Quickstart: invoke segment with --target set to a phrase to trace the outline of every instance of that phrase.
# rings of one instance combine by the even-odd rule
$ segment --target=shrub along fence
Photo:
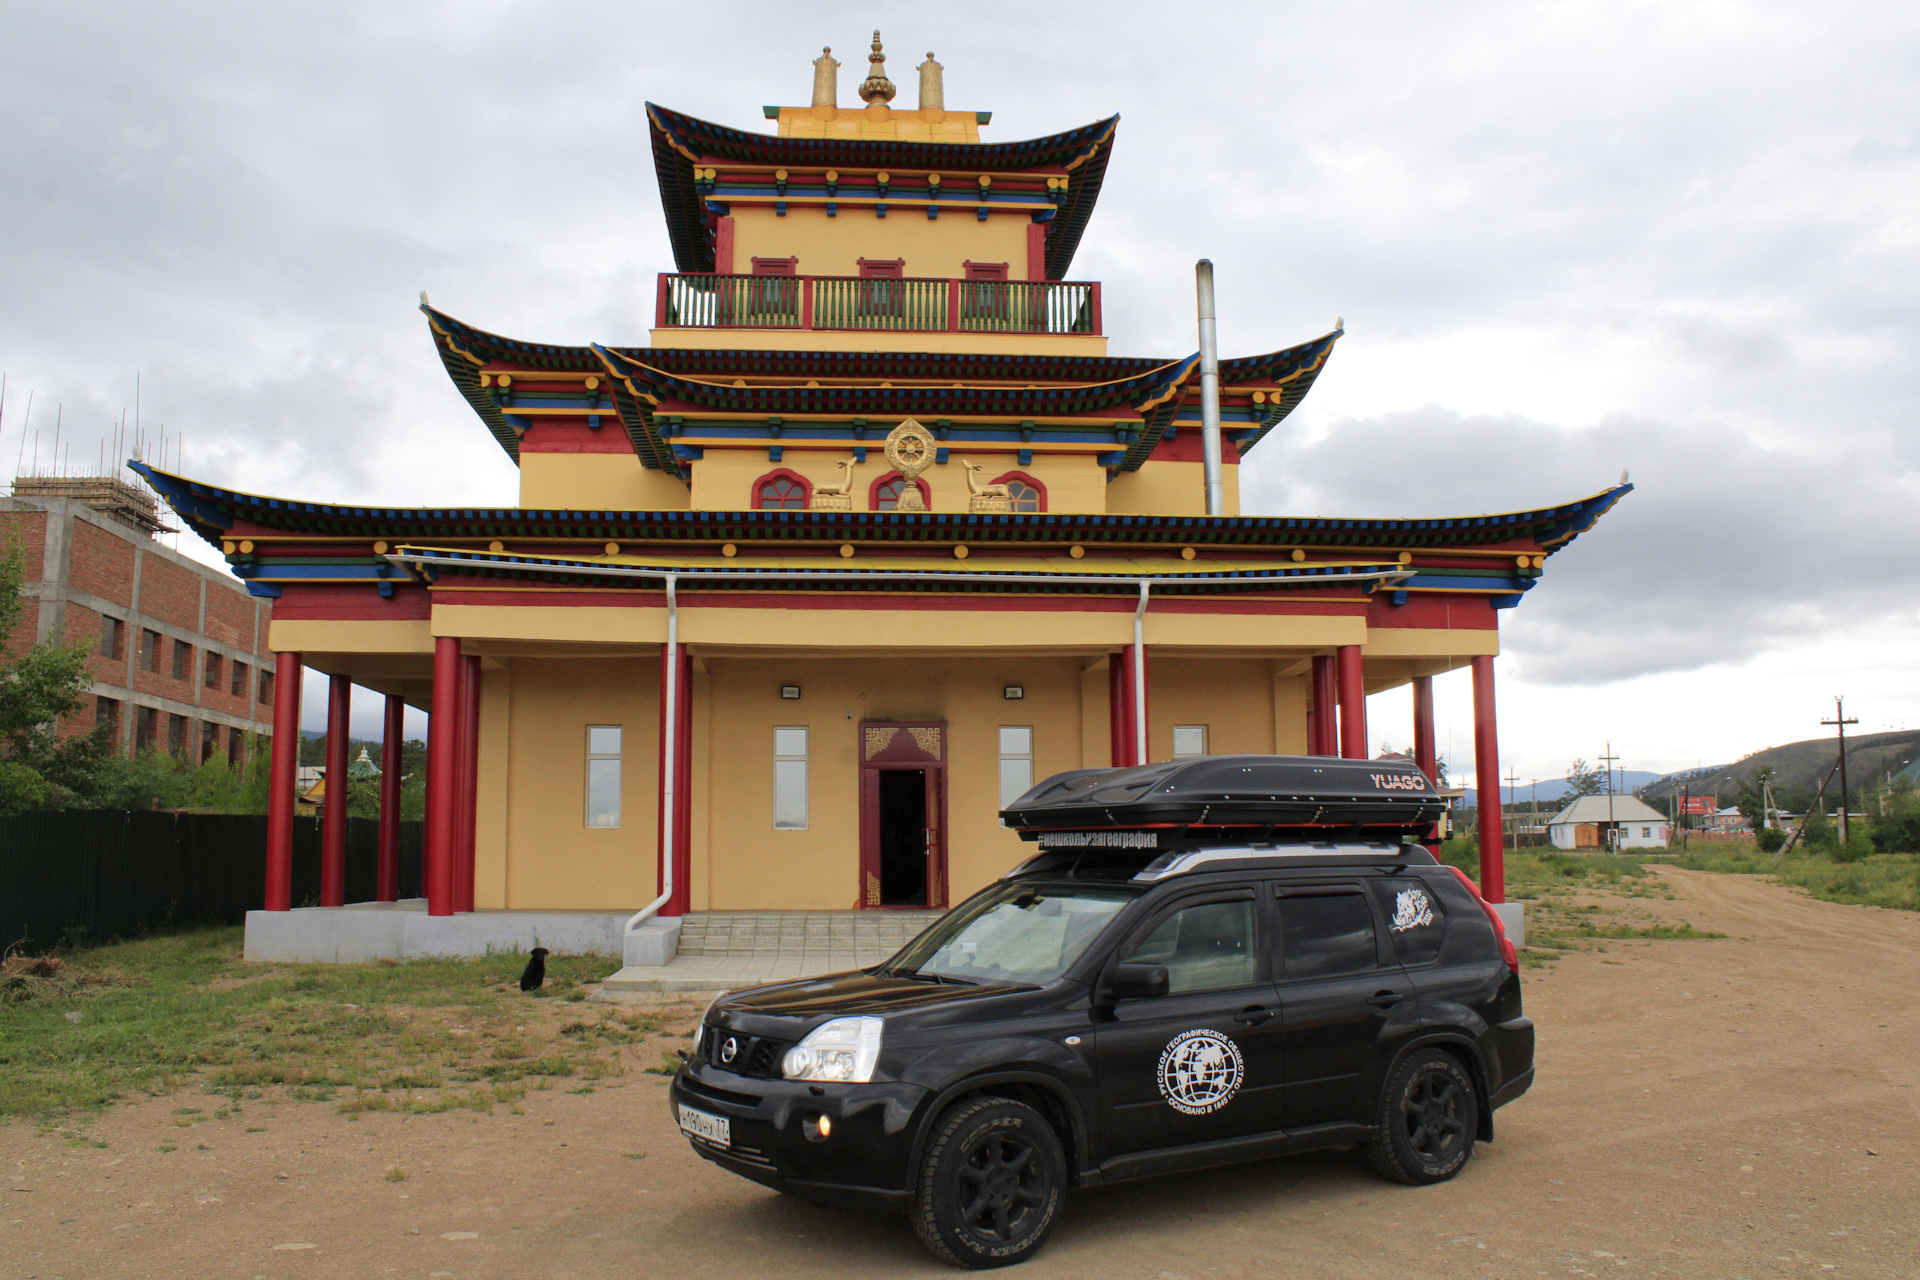
[[[89,945],[169,927],[241,923],[247,910],[264,906],[266,816],[78,810],[0,817],[0,947],[36,953],[58,945]],[[373,900],[377,891],[378,821],[373,819],[348,819],[345,896],[349,902]],[[292,895],[295,905],[316,905],[320,886],[320,821],[316,818],[295,818]],[[422,822],[401,823],[399,847],[399,897],[417,897],[422,893]]]

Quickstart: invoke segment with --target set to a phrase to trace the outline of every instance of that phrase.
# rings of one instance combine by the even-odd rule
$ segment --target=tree
[[[1750,828],[1756,832],[1769,825],[1769,817],[1766,813],[1765,799],[1766,789],[1775,774],[1774,766],[1763,766],[1753,770],[1742,780],[1741,787],[1735,798],[1735,806],[1747,820]]]
[[[1590,765],[1582,758],[1577,758],[1569,764],[1567,776],[1568,795],[1575,797],[1605,794],[1612,788],[1609,771]]]
[[[23,616],[24,557],[17,540],[0,549],[0,815],[40,808],[63,807],[72,802],[108,749],[103,732],[60,739],[59,720],[81,709],[91,674],[87,665],[92,647],[84,641],[65,645],[44,640],[18,652],[7,644]]]
[[[1871,840],[1875,851],[1885,853],[1920,853],[1920,795],[1912,782],[1904,778],[1896,778],[1887,796],[1883,815],[1871,825]]]

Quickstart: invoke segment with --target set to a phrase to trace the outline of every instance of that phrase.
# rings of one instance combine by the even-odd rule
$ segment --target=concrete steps
[[[676,957],[664,966],[626,966],[602,982],[602,993],[714,991],[871,966],[897,951],[944,913],[937,911],[740,911],[695,913],[682,917]]]

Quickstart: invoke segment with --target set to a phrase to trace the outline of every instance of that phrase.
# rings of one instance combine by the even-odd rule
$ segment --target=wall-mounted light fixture
[[[780,695],[782,699],[797,700],[801,697],[801,687],[797,685],[783,685],[780,689]]]
[[[1003,697],[1008,700],[1020,700],[1024,698],[1024,686],[1016,685],[1008,685],[1003,688]]]

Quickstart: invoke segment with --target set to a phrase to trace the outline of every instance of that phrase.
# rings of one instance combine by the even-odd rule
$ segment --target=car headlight
[[[783,1075],[790,1080],[843,1083],[865,1083],[870,1081],[881,1047],[884,1018],[872,1016],[834,1018],[813,1030],[783,1057]]]

